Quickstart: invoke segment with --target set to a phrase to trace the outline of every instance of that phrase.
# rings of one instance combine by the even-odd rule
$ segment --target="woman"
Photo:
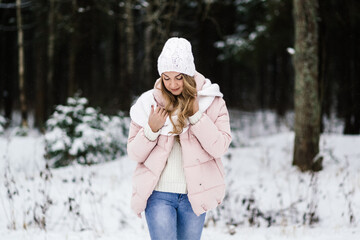
[[[142,94],[130,110],[131,121],[127,149],[129,157],[138,163],[133,176],[132,210],[140,217],[144,210],[151,238],[156,240],[163,239],[200,239],[204,223],[206,211],[214,208],[220,204],[225,195],[224,172],[222,163],[220,158],[227,150],[231,141],[228,111],[217,84],[213,84],[201,74],[196,72],[190,43],[185,38],[170,38],[165,44],[158,60],[158,70],[160,77],[156,82],[153,89]]]

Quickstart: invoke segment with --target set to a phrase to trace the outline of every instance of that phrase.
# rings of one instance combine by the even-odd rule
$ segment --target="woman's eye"
[[[164,80],[169,80],[171,78],[164,78]]]
[[[178,80],[182,80],[183,77],[181,76],[176,78]]]

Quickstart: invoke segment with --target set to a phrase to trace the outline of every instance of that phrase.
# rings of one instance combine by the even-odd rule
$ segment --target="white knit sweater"
[[[170,153],[165,167],[155,188],[155,190],[164,192],[168,192],[186,194],[187,192],[186,181],[183,168],[182,154],[181,145],[178,141],[174,141],[174,144]],[[154,133],[151,129],[148,123],[144,128],[144,132],[146,137],[151,141],[155,141],[159,135],[161,131]],[[194,124],[199,121],[202,115],[199,111],[189,118],[189,123]]]
[[[175,141],[172,149],[169,156],[165,167],[155,188],[155,190],[165,192],[169,192],[186,194],[187,192],[185,175],[183,170],[182,159],[181,146],[179,142]]]

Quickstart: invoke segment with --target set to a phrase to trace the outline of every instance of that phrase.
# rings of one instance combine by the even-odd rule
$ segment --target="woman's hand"
[[[162,128],[165,123],[166,119],[168,115],[167,111],[163,108],[159,106],[154,110],[154,106],[152,104],[151,109],[151,111],[149,117],[148,123],[150,127],[153,132],[158,132],[160,128]]]
[[[195,95],[195,99],[193,105],[193,113],[191,114],[195,114],[198,110],[199,112],[199,104],[197,95]]]

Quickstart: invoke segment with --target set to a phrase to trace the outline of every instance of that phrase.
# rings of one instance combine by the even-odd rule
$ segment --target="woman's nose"
[[[171,88],[172,87],[175,87],[176,86],[176,82],[173,78],[170,83]]]

